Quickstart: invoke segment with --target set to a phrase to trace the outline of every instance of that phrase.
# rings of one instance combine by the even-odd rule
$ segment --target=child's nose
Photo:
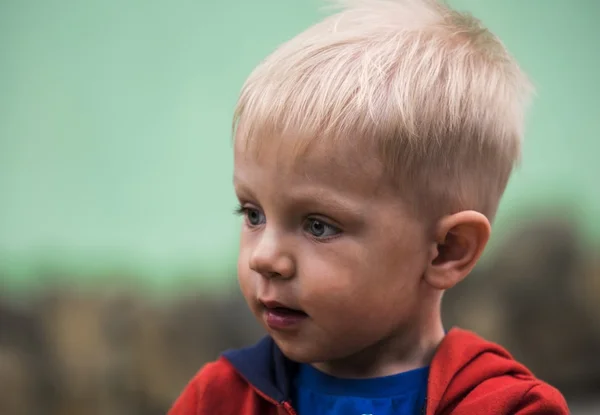
[[[266,229],[261,236],[253,250],[250,256],[249,263],[249,268],[267,278],[292,278],[295,272],[295,265],[292,257],[290,253],[286,251],[285,246],[282,242],[281,237],[279,237],[273,232]]]

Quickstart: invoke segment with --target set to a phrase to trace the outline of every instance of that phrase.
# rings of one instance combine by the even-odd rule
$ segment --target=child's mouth
[[[263,302],[264,310],[263,317],[268,327],[275,330],[279,330],[295,328],[299,324],[305,320],[308,316],[305,312],[299,310],[286,307],[278,303],[273,303]]]
[[[268,309],[271,312],[282,315],[283,316],[290,316],[299,315],[308,316],[302,311],[284,307],[277,307]]]

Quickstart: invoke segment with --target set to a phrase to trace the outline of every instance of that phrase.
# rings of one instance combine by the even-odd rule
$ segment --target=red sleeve
[[[540,383],[528,390],[528,391],[524,396],[515,415],[569,415],[570,413],[566,402],[563,396],[558,390],[547,384],[543,383]]]

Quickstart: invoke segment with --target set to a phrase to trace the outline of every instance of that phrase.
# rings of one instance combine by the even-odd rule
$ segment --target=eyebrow
[[[236,195],[238,192],[242,192],[247,194],[250,196],[254,197],[254,193],[251,191],[250,186],[248,186],[246,182],[235,176],[234,176],[233,180],[233,184]]]
[[[345,201],[349,198],[341,196],[335,196],[325,190],[321,190],[315,192],[311,191],[303,192],[299,192],[290,196],[290,199],[293,204],[301,208],[309,210],[315,209],[317,212],[322,209],[340,214],[346,214],[354,216],[362,216],[364,213],[363,209],[358,208],[351,200]]]
[[[250,190],[250,186],[247,181],[242,178],[238,176],[234,175],[233,178],[232,183],[235,189]]]
[[[329,188],[314,190],[311,186],[307,186],[307,190],[293,190],[286,192],[287,198],[291,204],[298,208],[309,210],[315,210],[315,213],[322,209],[328,210],[340,214],[345,214],[355,216],[364,216],[364,209],[359,208],[356,203],[352,202],[351,198],[341,195],[334,197],[335,189]],[[233,183],[236,191],[247,193],[249,196],[253,196],[253,192],[243,179],[234,176]],[[340,199],[349,200],[346,202],[339,201]]]

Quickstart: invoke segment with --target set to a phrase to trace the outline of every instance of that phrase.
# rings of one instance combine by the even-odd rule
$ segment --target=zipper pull
[[[290,403],[291,402],[285,401],[284,400],[283,405],[284,409],[287,411],[288,415],[297,415],[296,411],[294,409]]]

